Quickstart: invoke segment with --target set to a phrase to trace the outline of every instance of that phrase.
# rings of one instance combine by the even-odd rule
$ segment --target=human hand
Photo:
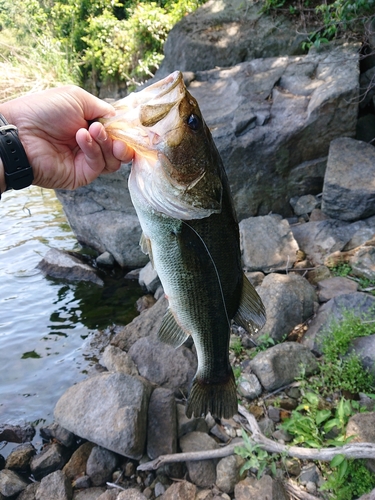
[[[101,174],[115,172],[120,167],[121,161],[128,162],[133,158],[133,151],[120,141],[111,141],[102,124],[95,122],[89,126],[88,122],[101,117],[114,115],[113,107],[76,86],[64,86],[28,95],[6,102],[0,106],[0,111],[10,123],[17,126],[20,139],[25,149],[34,174],[33,184],[47,188],[75,189],[91,182]]]

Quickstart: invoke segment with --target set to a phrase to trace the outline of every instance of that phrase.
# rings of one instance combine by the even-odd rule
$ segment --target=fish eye
[[[190,129],[194,131],[196,131],[200,128],[201,124],[201,120],[200,119],[197,115],[193,114],[191,114],[188,118],[187,120],[187,124]]]

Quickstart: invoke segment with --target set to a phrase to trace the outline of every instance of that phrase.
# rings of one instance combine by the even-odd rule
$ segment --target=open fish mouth
[[[173,132],[178,128],[180,120],[179,109],[180,104],[185,97],[187,93],[181,72],[176,71],[167,77],[153,84],[139,92],[132,93],[115,103],[116,115],[110,118],[101,119],[109,134],[114,138],[124,141],[137,152],[160,150],[160,146],[167,141],[173,142]]]

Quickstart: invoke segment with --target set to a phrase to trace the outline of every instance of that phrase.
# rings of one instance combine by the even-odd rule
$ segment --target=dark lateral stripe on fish
[[[207,383],[199,379],[199,377],[194,377],[186,408],[186,416],[191,419],[192,416],[199,417],[208,413],[218,418],[229,418],[238,412],[238,407],[236,385],[234,375],[232,370],[226,381],[219,383]]]

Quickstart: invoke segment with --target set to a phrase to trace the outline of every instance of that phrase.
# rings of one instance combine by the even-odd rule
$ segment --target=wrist
[[[0,157],[0,195],[5,192],[6,188],[5,177],[4,169],[2,161]]]
[[[30,186],[33,180],[33,173],[24,148],[18,136],[18,130],[15,125],[8,123],[7,119],[0,113],[0,157],[2,161],[2,173],[3,181],[0,177],[0,193],[8,189],[14,189],[18,190]]]

